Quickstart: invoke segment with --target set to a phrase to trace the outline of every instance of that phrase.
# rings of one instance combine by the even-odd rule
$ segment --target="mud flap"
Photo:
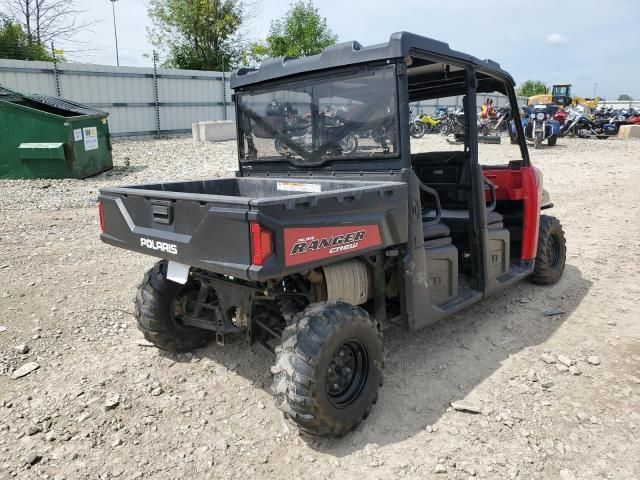
[[[168,264],[166,278],[176,283],[182,284],[186,284],[189,276],[190,266],[182,264],[177,262],[169,261]]]

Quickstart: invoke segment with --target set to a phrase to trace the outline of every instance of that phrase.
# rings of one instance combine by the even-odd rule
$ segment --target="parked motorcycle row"
[[[570,108],[565,109],[566,117],[563,127],[561,136],[572,135],[584,138],[606,138],[613,135],[617,135],[621,126],[624,125],[640,124],[640,111],[634,108],[622,109],[615,109],[612,107],[597,107],[590,115],[583,107],[578,107],[574,109]]]
[[[414,138],[420,138],[427,134],[433,134],[440,133],[446,135],[458,133],[464,131],[464,113],[462,107],[437,107],[433,115],[421,114],[412,117],[410,121],[410,135]]]
[[[599,107],[592,111],[582,106],[562,108],[556,105],[534,105],[521,107],[520,116],[527,141],[537,149],[545,142],[550,146],[556,145],[558,138],[568,136],[583,138],[594,138],[603,139],[617,134],[621,125],[640,124],[640,110],[632,108],[618,109],[611,107]],[[433,115],[420,114],[412,117],[410,123],[410,133],[413,138],[420,138],[427,134],[464,135],[464,113],[461,107],[437,107]],[[490,102],[484,102],[478,121],[478,135],[483,136],[511,136],[512,142],[515,129],[509,104],[496,110]]]

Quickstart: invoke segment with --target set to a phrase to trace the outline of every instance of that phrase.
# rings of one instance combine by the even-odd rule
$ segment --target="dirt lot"
[[[371,417],[354,433],[341,440],[310,441],[300,437],[275,408],[269,392],[271,355],[261,348],[238,343],[221,348],[213,344],[186,356],[168,356],[137,343],[141,338],[132,315],[134,290],[153,259],[100,244],[95,203],[98,188],[109,185],[224,175],[234,168],[234,142],[213,145],[193,144],[188,138],[155,141],[115,143],[116,170],[86,181],[0,181],[0,270],[3,280],[0,286],[0,478],[48,479],[113,478],[343,478],[626,479],[640,479],[640,192],[640,142],[564,140],[556,147],[532,151],[533,161],[540,167],[568,237],[569,261],[564,278],[556,287],[539,287],[523,282],[474,307],[415,335],[391,328],[385,332],[386,357],[385,384]],[[479,415],[452,410],[449,402],[466,398],[482,409]],[[509,158],[509,146],[483,146],[483,154],[494,159]],[[32,361],[40,367],[28,375],[12,380],[13,370]],[[444,139],[418,141],[419,148]]]

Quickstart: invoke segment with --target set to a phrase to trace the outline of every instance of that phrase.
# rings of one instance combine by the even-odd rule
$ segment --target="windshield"
[[[394,64],[381,67],[361,69],[357,74],[335,75],[330,78],[303,81],[275,88],[238,93],[237,98],[241,143],[240,161],[287,161],[299,165],[320,164],[330,160],[397,157],[398,153],[396,81]]]

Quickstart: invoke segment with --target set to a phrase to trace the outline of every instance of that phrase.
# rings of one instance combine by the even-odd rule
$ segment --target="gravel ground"
[[[10,211],[39,210],[62,210],[70,208],[92,208],[96,205],[99,188],[159,181],[186,180],[225,176],[233,176],[237,166],[236,146],[235,141],[212,143],[195,143],[189,137],[151,140],[114,141],[113,153],[114,169],[93,177],[80,181],[72,179],[52,180],[0,180],[0,188],[3,193],[2,211]]]
[[[373,413],[356,432],[340,440],[307,441],[282,419],[269,394],[271,356],[260,347],[251,348],[242,343],[219,347],[213,344],[187,355],[169,356],[143,345],[132,315],[134,290],[153,259],[100,244],[95,204],[98,187],[228,175],[235,169],[235,143],[200,144],[184,139],[114,142],[115,170],[87,180],[0,181],[0,270],[4,280],[0,286],[0,478],[48,479],[123,478],[376,478],[620,480],[640,478],[640,218],[637,180],[640,176],[640,142],[564,140],[556,147],[531,151],[533,161],[545,173],[545,182],[567,233],[569,253],[565,276],[555,287],[539,287],[523,282],[417,334],[386,330],[385,384]],[[482,158],[503,161],[516,156],[510,145],[481,145]],[[441,136],[414,142],[415,149],[450,148]],[[455,410],[464,399],[478,414]]]

